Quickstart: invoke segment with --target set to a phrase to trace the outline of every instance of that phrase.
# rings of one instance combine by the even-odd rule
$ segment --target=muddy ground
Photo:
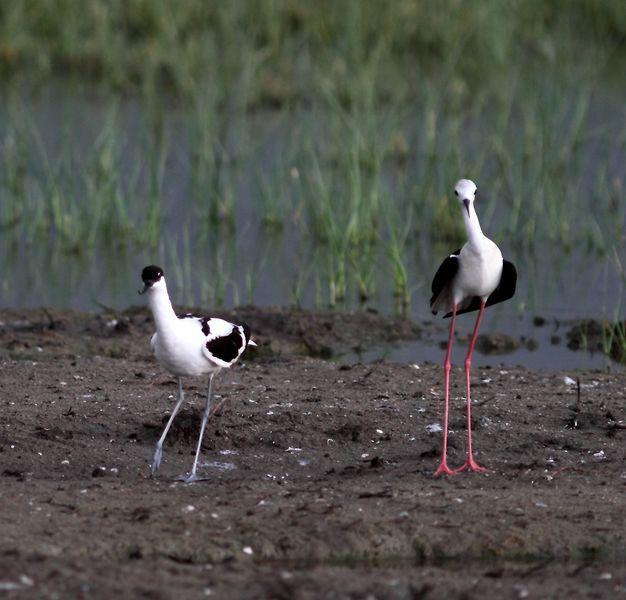
[[[343,317],[293,311],[244,309],[234,315],[249,322],[260,347],[215,381],[217,399],[226,401],[209,423],[203,446],[203,481],[188,486],[175,478],[190,469],[204,400],[205,381],[186,381],[186,403],[166,443],[162,467],[156,480],[147,476],[154,445],[174,403],[175,384],[149,356],[150,321],[143,310],[97,317],[46,311],[0,312],[0,594],[10,598],[604,598],[626,597],[626,549],[625,374],[580,372],[580,389],[562,373],[536,373],[521,369],[475,368],[473,374],[476,459],[492,470],[484,475],[464,473],[448,478],[433,478],[442,435],[430,427],[442,421],[441,370],[438,366],[387,363],[343,365],[319,357],[367,343],[376,335],[392,340],[421,336],[418,326],[370,314]],[[453,370],[450,452],[453,466],[463,461],[464,436],[462,372]]]

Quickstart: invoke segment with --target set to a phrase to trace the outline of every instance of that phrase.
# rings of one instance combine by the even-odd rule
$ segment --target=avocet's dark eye
[[[454,190],[455,195],[458,197],[458,191],[456,190]]]

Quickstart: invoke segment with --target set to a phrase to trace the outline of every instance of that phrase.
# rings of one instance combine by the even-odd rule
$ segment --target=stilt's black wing
[[[430,302],[431,309],[432,308],[437,299],[447,286],[449,286],[457,273],[459,267],[458,256],[460,253],[461,249],[457,249],[441,263],[433,279],[431,287],[432,295]],[[432,312],[436,315],[436,310]]]
[[[517,275],[516,267],[509,261],[503,260],[503,269],[501,279],[499,285],[489,297],[486,303],[486,306],[490,306],[507,300],[513,297],[516,291]]]
[[[486,307],[508,300],[514,295],[516,288],[517,276],[517,272],[514,264],[509,261],[503,260],[503,269],[500,281],[497,287],[487,300]],[[456,313],[458,315],[478,310],[480,309],[480,297],[473,297],[468,304]],[[447,318],[451,316],[453,312],[449,312],[443,318]]]

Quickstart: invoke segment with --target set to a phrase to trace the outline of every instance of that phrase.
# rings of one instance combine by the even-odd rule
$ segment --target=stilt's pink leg
[[[464,364],[466,385],[467,419],[467,441],[466,462],[454,472],[458,472],[467,469],[476,472],[485,472],[489,470],[480,466],[474,461],[472,449],[471,416],[470,378],[471,357],[474,347],[479,327],[485,307],[485,303],[481,301],[480,309],[476,321]]]
[[[444,364],[444,380],[445,400],[442,450],[440,463],[434,474],[436,476],[443,474],[450,475],[455,473],[447,466],[447,443],[448,423],[449,401],[449,383],[451,366],[450,359],[451,350],[453,342],[454,328],[457,307],[456,303],[453,307],[449,333],[448,344]]]

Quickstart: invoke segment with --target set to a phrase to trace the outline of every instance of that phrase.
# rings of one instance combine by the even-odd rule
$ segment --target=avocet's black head
[[[159,283],[164,281],[164,273],[161,267],[154,265],[150,265],[145,267],[142,271],[141,277],[144,284],[144,288],[138,292],[142,294],[149,290],[154,288],[155,284],[157,287]]]

